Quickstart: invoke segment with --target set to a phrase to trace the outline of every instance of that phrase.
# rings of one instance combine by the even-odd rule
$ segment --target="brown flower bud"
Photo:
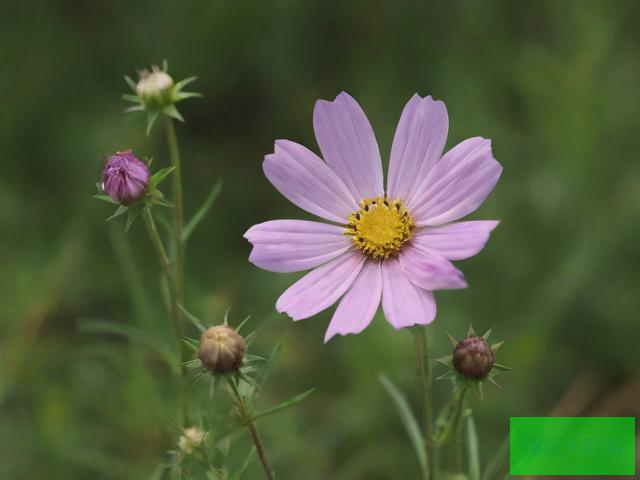
[[[202,335],[198,352],[198,356],[205,368],[210,371],[217,374],[224,374],[238,369],[242,364],[245,353],[245,340],[234,329],[228,326],[221,325],[207,329]]]
[[[471,336],[464,339],[457,344],[453,351],[453,365],[458,372],[465,377],[473,379],[483,379],[490,373],[495,361],[495,357],[493,352],[484,337]]]

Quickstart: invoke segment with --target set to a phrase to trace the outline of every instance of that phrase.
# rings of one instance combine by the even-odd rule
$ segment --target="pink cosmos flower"
[[[369,325],[380,304],[389,323],[397,329],[433,322],[436,314],[435,290],[466,288],[467,284],[462,273],[450,261],[469,258],[481,251],[498,221],[457,221],[478,208],[497,183],[503,167],[493,158],[490,140],[474,137],[460,143],[443,155],[448,129],[448,115],[443,102],[414,95],[404,108],[393,140],[386,190],[383,185],[382,163],[374,132],[362,109],[352,97],[343,92],[332,102],[318,100],[313,115],[314,130],[324,161],[306,147],[288,140],[276,140],[274,154],[266,155],[263,166],[266,177],[287,199],[303,209],[334,224],[297,220],[273,220],[253,226],[244,236],[254,245],[249,260],[261,268],[276,272],[292,272],[313,269],[284,292],[277,301],[276,308],[296,320],[308,318],[340,301],[326,333],[325,342],[337,334],[359,333]]]

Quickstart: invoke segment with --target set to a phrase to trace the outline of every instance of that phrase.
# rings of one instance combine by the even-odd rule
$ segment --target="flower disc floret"
[[[382,197],[378,196],[370,199],[365,199],[360,202],[361,208],[350,215],[345,235],[352,237],[354,245],[366,255],[376,260],[386,259],[399,252],[402,247],[412,236],[412,231],[414,227],[414,223],[402,201],[398,199],[392,201],[386,196]]]

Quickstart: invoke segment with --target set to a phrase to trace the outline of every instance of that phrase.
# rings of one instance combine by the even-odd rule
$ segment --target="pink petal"
[[[261,268],[276,272],[292,272],[305,270],[317,267],[335,258],[348,250],[352,245],[352,241],[344,235],[344,228],[319,222],[295,220],[274,220],[255,225],[246,232],[244,237],[252,243],[254,247],[249,258],[252,263]]]
[[[383,195],[383,179],[381,159],[375,136],[371,126],[366,116],[356,101],[346,93],[342,91],[333,102],[320,100],[316,103],[313,116],[313,123],[316,137],[324,159],[331,168],[344,182],[357,201],[378,195]]]
[[[502,166],[493,158],[490,140],[477,137],[463,141],[444,155],[431,171],[422,188],[416,193],[414,202],[415,206],[411,213],[415,222],[419,226],[429,225],[434,226],[445,224],[465,216],[479,207],[494,187],[502,171]]]
[[[466,222],[458,222],[431,228],[428,227],[418,230],[411,241],[413,245],[422,250],[428,250],[436,252],[450,260],[462,260],[473,256],[480,252],[484,247],[489,238],[490,232],[498,225],[499,221],[468,221]]]
[[[446,142],[448,130],[448,117],[446,108],[443,102],[433,100],[430,96],[423,98],[416,94],[409,100],[404,109],[397,127],[392,146],[387,185],[387,193],[392,199],[401,198],[411,207],[414,194],[418,187],[441,157]]]
[[[357,203],[344,184],[336,174],[315,154],[303,146],[287,140],[277,140],[275,144],[275,153],[265,156],[263,167],[265,174],[272,184],[288,199],[293,203],[311,213],[335,222],[346,223],[349,215],[355,210],[359,208]]]
[[[280,313],[285,312],[294,320],[299,320],[310,317],[331,306],[347,291],[359,273],[365,261],[366,257],[359,251],[350,251],[308,273],[285,291],[277,301],[276,308]]]
[[[382,292],[382,304],[385,315],[390,324],[397,329],[408,327],[417,324],[428,324],[434,320],[436,312],[436,303],[432,292],[420,288],[411,283],[400,267],[399,258],[392,258],[384,262],[382,266],[383,285]]]
[[[325,336],[325,343],[336,334],[342,335],[359,333],[367,327],[375,315],[381,300],[382,284],[382,278],[381,263],[377,261],[366,261],[360,273],[340,302],[333,316]]]
[[[467,284],[461,271],[456,268],[445,258],[434,252],[420,250],[411,245],[407,245],[402,251],[399,256],[399,260],[402,270],[408,279],[415,285],[421,288],[432,291],[436,290],[459,289],[466,288]]]

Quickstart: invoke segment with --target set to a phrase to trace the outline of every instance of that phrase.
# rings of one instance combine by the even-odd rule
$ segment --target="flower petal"
[[[406,245],[399,256],[399,260],[402,270],[410,281],[415,285],[421,288],[432,291],[436,290],[457,289],[467,288],[467,284],[461,271],[456,268],[445,258],[434,252],[420,250],[411,245]]]
[[[365,261],[366,257],[359,251],[348,252],[308,273],[285,291],[277,301],[276,308],[280,313],[285,312],[294,320],[299,320],[310,317],[331,306],[347,291],[359,273]]]
[[[344,182],[357,201],[384,194],[382,166],[378,145],[372,128],[364,112],[355,100],[347,93],[341,92],[332,103],[321,99],[316,103],[313,116],[313,122],[315,134],[324,159],[331,168]]]
[[[407,277],[401,268],[398,258],[393,258],[385,261],[382,267],[383,286],[382,291],[382,304],[385,315],[390,324],[397,329],[408,327],[417,324],[428,324],[434,320],[436,312],[436,305],[433,293],[415,286]]]
[[[465,222],[458,222],[431,228],[427,227],[416,231],[412,240],[413,245],[422,250],[426,250],[435,251],[449,260],[461,260],[472,257],[481,251],[488,240],[490,232],[499,224],[499,221],[469,221]]]
[[[421,183],[441,157],[446,142],[448,131],[448,116],[446,108],[443,102],[433,100],[430,96],[423,98],[415,94],[406,105],[403,111],[394,136],[391,153],[387,185],[387,193],[392,199],[401,198],[411,208],[414,194]]]
[[[428,225],[435,226],[451,222],[467,215],[479,207],[494,187],[502,171],[502,166],[493,158],[490,140],[477,137],[463,141],[444,155],[431,171],[422,188],[415,195],[415,206],[411,213],[417,225],[422,226]]]
[[[336,222],[345,223],[351,213],[359,208],[357,203],[344,184],[336,174],[319,157],[302,145],[286,140],[276,140],[275,145],[275,153],[265,156],[263,167],[265,174],[272,184],[288,199],[293,203],[311,213]]]
[[[344,228],[319,222],[296,220],[274,220],[255,225],[248,230],[244,236],[254,247],[249,258],[252,263],[261,268],[276,272],[292,272],[305,270],[317,267],[335,258],[348,250],[352,245],[352,241],[344,235]]]
[[[359,333],[367,327],[375,315],[381,300],[382,284],[382,276],[381,263],[376,261],[366,261],[358,276],[340,302],[333,316],[325,336],[325,343],[336,334],[342,335]]]

